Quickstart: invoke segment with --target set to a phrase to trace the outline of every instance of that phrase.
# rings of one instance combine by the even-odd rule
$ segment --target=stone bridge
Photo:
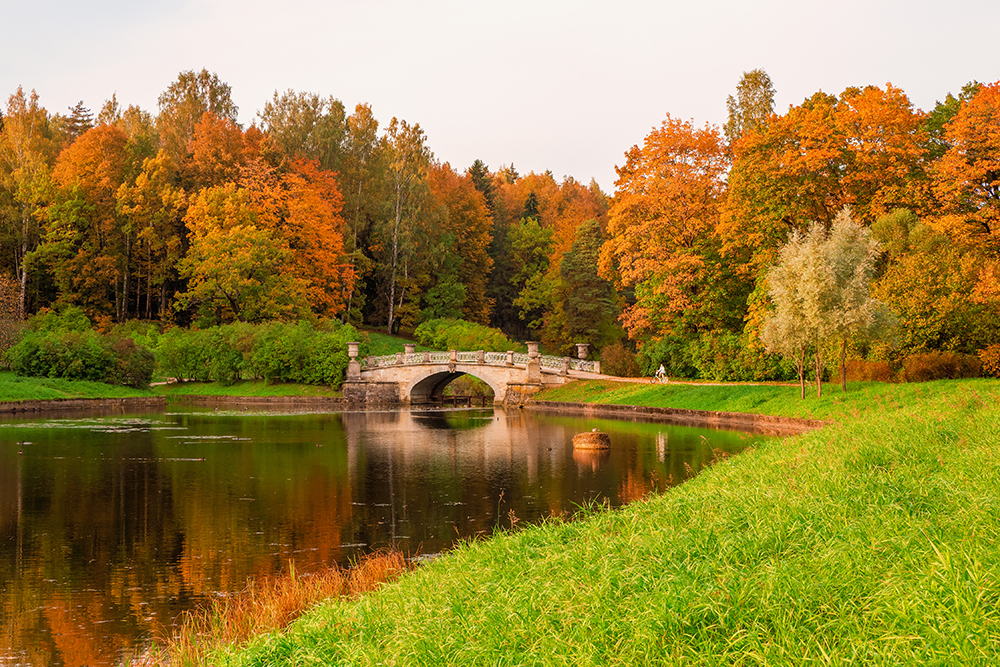
[[[495,404],[519,404],[544,387],[563,384],[569,380],[600,377],[600,362],[586,359],[588,345],[578,344],[578,358],[545,356],[538,353],[538,343],[529,342],[528,353],[471,351],[415,352],[413,345],[406,345],[406,352],[385,356],[358,359],[358,343],[348,343],[350,360],[343,392],[345,398],[357,402],[395,404],[416,404],[440,402],[446,386],[463,375],[471,375],[485,382],[493,391]]]

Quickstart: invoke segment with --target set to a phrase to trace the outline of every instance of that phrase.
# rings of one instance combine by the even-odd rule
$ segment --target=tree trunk
[[[842,382],[842,391],[846,393],[847,389],[846,376],[846,361],[847,339],[845,334],[842,340],[840,365],[840,369]]]
[[[821,353],[818,346],[815,352],[815,368],[817,391],[817,398],[821,397],[822,393],[822,380],[821,357]]]
[[[797,366],[800,382],[800,400],[804,400],[805,396],[805,376],[804,372],[806,349],[803,347],[797,360]]]

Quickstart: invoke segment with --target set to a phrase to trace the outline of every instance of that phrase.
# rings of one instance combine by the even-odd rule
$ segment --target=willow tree
[[[818,397],[822,394],[823,350],[835,342],[839,343],[842,387],[846,391],[846,352],[849,339],[868,340],[888,325],[890,316],[885,306],[870,295],[869,288],[880,251],[879,246],[867,230],[853,220],[849,209],[845,207],[837,214],[828,234],[823,223],[813,222],[805,233],[795,231],[780,252],[779,263],[767,273],[768,292],[776,310],[765,320],[761,336],[768,350],[795,359],[799,373],[801,396],[805,395],[805,360],[809,350],[813,353]]]

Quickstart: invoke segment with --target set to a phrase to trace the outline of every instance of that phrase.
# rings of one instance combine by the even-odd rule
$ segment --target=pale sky
[[[115,93],[121,105],[135,104],[155,114],[158,96],[185,70],[209,69],[230,85],[244,126],[251,124],[275,91],[295,90],[334,96],[351,111],[357,103],[368,102],[383,126],[394,116],[422,125],[436,158],[462,171],[479,157],[493,170],[512,162],[520,173],[552,171],[558,180],[568,175],[586,184],[594,178],[609,195],[625,152],[670,114],[677,118],[722,126],[726,116],[725,103],[744,71],[763,67],[776,85],[776,109],[782,112],[818,90],[837,94],[848,86],[893,84],[903,89],[917,108],[926,110],[971,79],[989,83],[1000,79],[1000,3],[996,0],[843,0],[837,3],[802,0],[709,0],[682,2],[506,0],[502,2],[371,0],[367,1],[157,0],[0,0],[0,93],[5,99],[19,86],[36,90],[51,113],[62,113],[81,100],[95,112]]]

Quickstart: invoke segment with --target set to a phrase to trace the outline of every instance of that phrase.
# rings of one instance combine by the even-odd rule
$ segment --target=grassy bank
[[[282,633],[259,637],[241,648],[221,651],[212,660],[227,665],[334,664],[796,665],[805,664],[994,664],[1000,655],[1000,489],[1000,383],[973,381],[868,388],[868,408],[857,398],[836,408],[818,403],[799,412],[780,395],[746,394],[737,405],[722,397],[723,388],[670,388],[673,406],[691,391],[689,408],[743,410],[755,400],[764,411],[784,404],[790,416],[841,416],[833,426],[792,438],[771,442],[721,462],[698,477],[666,493],[613,512],[596,513],[582,521],[554,522],[463,546],[373,594],[354,601],[335,599],[321,604]]]
[[[158,385],[152,388],[159,394],[177,398],[188,396],[274,397],[290,396],[313,397],[336,397],[341,395],[340,391],[335,391],[324,385],[310,385],[294,383],[282,383],[272,384],[262,381],[239,381],[229,384],[214,382],[183,382]]]
[[[146,397],[155,395],[152,391],[112,385],[99,382],[46,378],[22,377],[10,372],[0,372],[0,401],[20,401],[53,400],[80,398],[103,398]]]
[[[921,404],[957,390],[990,391],[997,387],[997,381],[989,379],[969,379],[915,383],[896,384],[873,382],[850,382],[846,394],[838,385],[828,384],[823,387],[823,397],[815,397],[815,387],[801,400],[798,388],[775,385],[656,384],[619,382],[603,380],[579,381],[543,391],[534,397],[538,400],[644,406],[713,411],[738,412],[834,421],[847,421],[862,418],[875,412],[897,410]]]

